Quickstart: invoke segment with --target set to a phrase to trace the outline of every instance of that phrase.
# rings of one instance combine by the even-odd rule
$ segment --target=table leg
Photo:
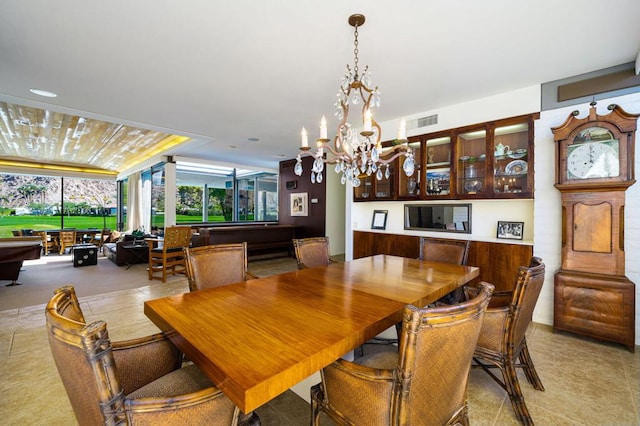
[[[246,413],[246,414],[241,412],[239,418],[238,425],[241,426],[260,426],[261,424],[260,419],[256,412],[252,411],[253,412]]]

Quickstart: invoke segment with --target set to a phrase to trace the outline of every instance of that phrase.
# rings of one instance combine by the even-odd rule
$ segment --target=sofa
[[[137,263],[148,263],[148,248],[143,238],[140,238],[125,234],[115,242],[104,243],[102,247],[102,254],[119,266],[127,265],[128,266]]]

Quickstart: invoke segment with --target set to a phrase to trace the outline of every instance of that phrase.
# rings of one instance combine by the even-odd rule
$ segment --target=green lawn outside
[[[12,237],[12,230],[27,229],[38,230],[59,229],[61,224],[60,216],[30,215],[11,216],[7,215],[0,215],[0,237]],[[64,228],[76,228],[80,229],[95,228],[102,229],[103,225],[103,219],[99,216],[64,216]],[[176,220],[176,224],[198,223],[198,217],[186,215],[177,215]],[[116,216],[106,216],[106,227],[112,230],[117,230]],[[164,227],[164,216],[156,215],[154,218],[154,224],[160,228]],[[209,222],[223,222],[225,221],[223,216],[209,216]]]
[[[0,216],[0,237],[12,237],[12,230],[25,229],[39,230],[56,229],[60,229],[61,221],[60,216],[28,215],[22,215],[18,216]],[[99,216],[64,216],[64,228],[76,228],[80,229],[95,228],[102,229],[103,225],[103,218]],[[112,229],[116,229],[116,216],[106,216],[106,227]]]

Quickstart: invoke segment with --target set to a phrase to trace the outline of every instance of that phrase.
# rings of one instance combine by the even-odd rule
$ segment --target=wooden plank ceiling
[[[188,138],[161,132],[85,118],[78,116],[7,103],[0,101],[0,158],[5,160],[43,164],[97,169],[112,172],[118,172],[126,169],[188,139]]]

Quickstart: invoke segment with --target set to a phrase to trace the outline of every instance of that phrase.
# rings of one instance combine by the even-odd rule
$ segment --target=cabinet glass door
[[[499,127],[495,128],[493,150],[494,148],[494,192],[506,194],[528,192],[529,157],[528,146],[529,127],[527,122]]]
[[[398,196],[404,198],[419,198],[421,191],[420,185],[421,181],[421,142],[419,141],[410,141],[408,144],[413,151],[415,162],[414,171],[413,175],[409,176],[406,175],[403,169],[404,162],[407,157],[401,156],[399,157],[398,178],[399,187],[398,188]]]
[[[387,165],[382,165],[380,168],[382,176],[382,179],[377,179],[376,174],[372,174],[372,180],[374,181],[375,197],[377,199],[388,199],[394,197],[393,184],[394,186],[394,179],[396,175],[396,165],[398,160],[396,159]],[[388,166],[389,172],[386,171]]]
[[[373,190],[373,176],[369,176],[363,173],[359,177],[361,183],[358,187],[354,187],[354,199],[359,200],[368,200],[374,197]]]
[[[479,129],[477,130],[459,134],[457,137],[457,151],[458,155],[457,164],[457,190],[459,195],[484,195],[491,189],[487,188],[486,169],[486,129]]]
[[[425,180],[426,184],[425,193],[427,197],[450,195],[451,150],[451,138],[447,136],[431,139],[427,139],[426,144],[426,171]]]

